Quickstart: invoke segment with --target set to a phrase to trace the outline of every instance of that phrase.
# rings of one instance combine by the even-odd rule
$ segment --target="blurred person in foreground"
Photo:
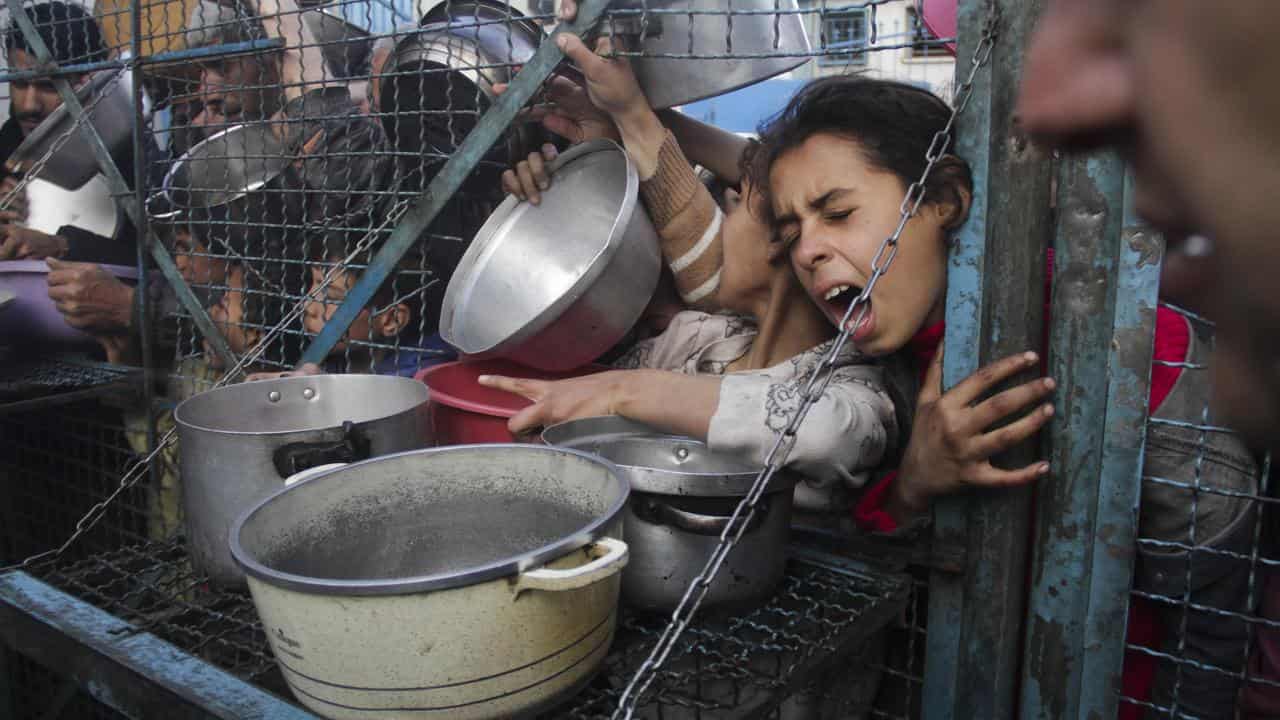
[[[1162,278],[1162,294],[1201,312],[1217,324],[1214,368],[1214,398],[1228,424],[1244,433],[1258,449],[1280,448],[1280,297],[1272,284],[1280,272],[1280,245],[1273,238],[1280,214],[1272,195],[1280,183],[1280,104],[1273,99],[1274,73],[1280,66],[1280,4],[1270,0],[1241,0],[1211,4],[1196,0],[1147,0],[1138,3],[1109,0],[1055,0],[1049,4],[1028,50],[1017,113],[1026,130],[1045,144],[1069,150],[1119,148],[1132,164],[1137,181],[1138,212],[1165,235],[1170,253]],[[1257,641],[1249,675],[1280,682],[1280,632],[1256,625]],[[1280,689],[1246,681],[1240,707],[1250,717],[1280,717]],[[1280,577],[1267,572],[1262,611],[1264,617],[1280,618]]]

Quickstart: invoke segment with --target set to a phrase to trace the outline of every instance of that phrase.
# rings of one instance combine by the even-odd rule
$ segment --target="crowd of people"
[[[207,61],[171,147],[147,147],[148,176],[162,174],[196,143],[244,122],[269,125],[289,161],[281,174],[282,214],[250,234],[178,213],[152,216],[188,284],[207,289],[207,311],[236,357],[252,352],[299,301],[306,307],[292,332],[279,333],[257,374],[363,372],[406,375],[456,356],[436,333],[440,299],[449,269],[504,192],[534,204],[556,181],[547,166],[568,145],[605,137],[621,144],[639,171],[641,201],[659,235],[668,274],[610,371],[557,382],[486,375],[480,382],[533,401],[509,423],[514,434],[580,417],[617,414],[708,442],[712,449],[763,462],[797,405],[805,379],[830,350],[850,305],[871,282],[877,250],[898,224],[902,200],[952,113],[946,101],[913,86],[854,75],[809,82],[750,141],[649,105],[627,60],[604,37],[591,46],[570,33],[553,36],[581,77],[555,76],[526,118],[538,121],[549,140],[475,195],[454,201],[363,308],[324,364],[293,369],[305,340],[319,333],[362,274],[397,204],[421,191],[461,136],[414,148],[392,122],[397,110],[378,79],[393,46],[377,42],[361,78],[339,78],[292,0],[254,0],[246,6],[200,2],[186,29],[192,47],[278,38],[280,49]],[[1240,682],[1245,674],[1280,680],[1280,642],[1274,626],[1242,619],[1277,612],[1280,584],[1265,572],[1266,593],[1256,594],[1249,554],[1260,519],[1258,458],[1275,445],[1279,356],[1270,341],[1280,308],[1267,284],[1280,257],[1264,234],[1274,207],[1263,194],[1279,164],[1274,112],[1254,112],[1251,91],[1220,82],[1220,74],[1259,64],[1238,54],[1264,46],[1280,12],[1173,0],[1152,0],[1139,10],[1102,0],[1053,2],[1029,50],[1019,115],[1028,130],[1047,145],[1074,150],[1121,142],[1129,150],[1139,176],[1141,211],[1167,234],[1164,295],[1217,321],[1216,332],[1163,304],[1157,312],[1148,414],[1160,420],[1147,429],[1139,534],[1159,542],[1139,549],[1129,639],[1168,654],[1129,653],[1124,670],[1124,696],[1203,718],[1232,717],[1238,703],[1261,717],[1280,712],[1275,688]],[[1044,376],[1010,386],[1011,379],[1038,371],[1047,348],[1035,348],[989,365],[949,389],[941,385],[948,251],[974,196],[970,165],[952,151],[930,172],[920,210],[905,224],[891,270],[876,281],[863,314],[791,447],[788,465],[802,477],[795,499],[801,517],[834,530],[910,539],[928,526],[935,499],[970,489],[1027,485],[1054,471],[1044,460],[1011,469],[992,460],[1036,435],[1054,415],[1055,379]],[[106,239],[72,228],[49,235],[24,228],[21,202],[0,213],[0,259],[48,259],[50,294],[71,325],[93,332],[112,362],[137,362],[140,306],[170,302],[162,284],[146,299],[99,267],[136,252],[132,225]],[[59,62],[106,57],[94,19],[75,6],[54,1],[27,10]],[[0,162],[60,103],[48,81],[12,82],[10,120],[0,130]],[[175,373],[210,380],[227,369],[207,342],[202,355],[181,356]],[[4,36],[11,68],[37,66],[16,24]],[[156,499],[158,514],[175,522],[180,479],[170,470]],[[1202,430],[1218,423],[1240,428],[1244,437]],[[1125,717],[1142,717],[1144,705],[1126,704]]]

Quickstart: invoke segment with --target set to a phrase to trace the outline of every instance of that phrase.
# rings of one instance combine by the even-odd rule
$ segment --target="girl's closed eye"
[[[848,209],[827,211],[824,215],[825,219],[830,220],[842,220],[847,218],[855,212],[857,208],[850,208]]]

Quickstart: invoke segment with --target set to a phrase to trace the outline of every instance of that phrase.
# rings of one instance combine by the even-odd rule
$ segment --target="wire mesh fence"
[[[1129,609],[1129,631],[1121,712],[1137,717],[1204,718],[1264,717],[1274,713],[1277,686],[1273,663],[1274,607],[1267,602],[1271,570],[1276,564],[1270,458],[1250,449],[1229,429],[1218,424],[1209,388],[1213,354],[1213,325],[1194,313],[1172,305],[1161,305],[1164,320],[1157,326],[1157,346],[1137,540],[1137,563]],[[1187,341],[1161,359],[1161,336],[1166,345],[1183,336]]]
[[[10,121],[0,133],[0,154],[27,194],[10,191],[0,206],[21,209],[45,236],[70,236],[65,258],[103,265],[133,265],[147,231],[166,249],[196,302],[187,302],[150,266],[150,286],[118,311],[149,346],[146,352],[159,377],[153,404],[65,406],[13,419],[5,472],[20,480],[6,530],[5,562],[60,545],[87,507],[109,496],[129,459],[143,455],[173,426],[173,405],[220,382],[238,359],[255,354],[246,372],[290,371],[365,273],[382,271],[373,260],[392,231],[557,23],[554,2],[351,0],[323,3],[289,0],[169,0],[161,2],[27,3],[28,13],[62,73],[41,75],[38,48],[28,46],[16,23],[4,15]],[[736,98],[667,97],[687,115],[746,134],[808,77],[859,72],[899,79],[949,96],[954,64],[907,0],[836,3],[836,2],[620,4],[599,27],[632,64],[650,96],[671,85],[674,69],[702,66],[699,76],[719,77],[718,93],[744,83],[727,78],[735,64],[755,62],[782,76]],[[255,632],[251,606],[242,595],[230,609],[204,605],[197,581],[182,565],[179,448],[172,446],[155,459],[146,480],[120,497],[95,529],[44,576],[56,585],[142,625],[196,618],[194,631],[163,636],[254,682],[283,691],[263,644],[236,635]],[[441,302],[451,273],[485,220],[504,198],[500,173],[547,144],[568,145],[536,122],[521,118],[481,158],[441,213],[394,264],[321,363],[325,371],[411,375],[456,355],[438,336]],[[924,601],[919,582],[884,663],[880,717],[916,717],[921,683]],[[98,129],[129,188],[113,186],[94,171],[93,153],[78,131],[88,123]],[[90,112],[37,133],[61,102],[51,77],[68,79]],[[102,345],[105,358],[120,365],[144,362],[139,349]],[[123,205],[142,199],[145,217],[130,218]],[[591,704],[612,698],[618,689],[598,688]],[[204,314],[213,322],[217,338],[200,329]]]

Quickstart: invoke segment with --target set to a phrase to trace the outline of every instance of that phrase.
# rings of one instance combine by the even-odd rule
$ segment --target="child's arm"
[[[721,231],[722,212],[697,177],[672,133],[663,126],[656,113],[650,108],[626,59],[602,57],[611,50],[609,38],[601,38],[596,52],[592,52],[575,35],[560,35],[558,40],[562,49],[583,71],[592,102],[613,118],[628,153],[636,164],[641,181],[641,193],[659,235],[663,254],[675,277],[677,290],[684,302],[692,307],[709,310],[720,308],[718,294],[723,253]]]
[[[689,159],[695,164],[705,168],[721,180],[731,185],[738,185],[742,179],[740,161],[750,142],[736,134],[701,122],[675,110],[662,110],[657,113],[665,126],[670,130]]]

